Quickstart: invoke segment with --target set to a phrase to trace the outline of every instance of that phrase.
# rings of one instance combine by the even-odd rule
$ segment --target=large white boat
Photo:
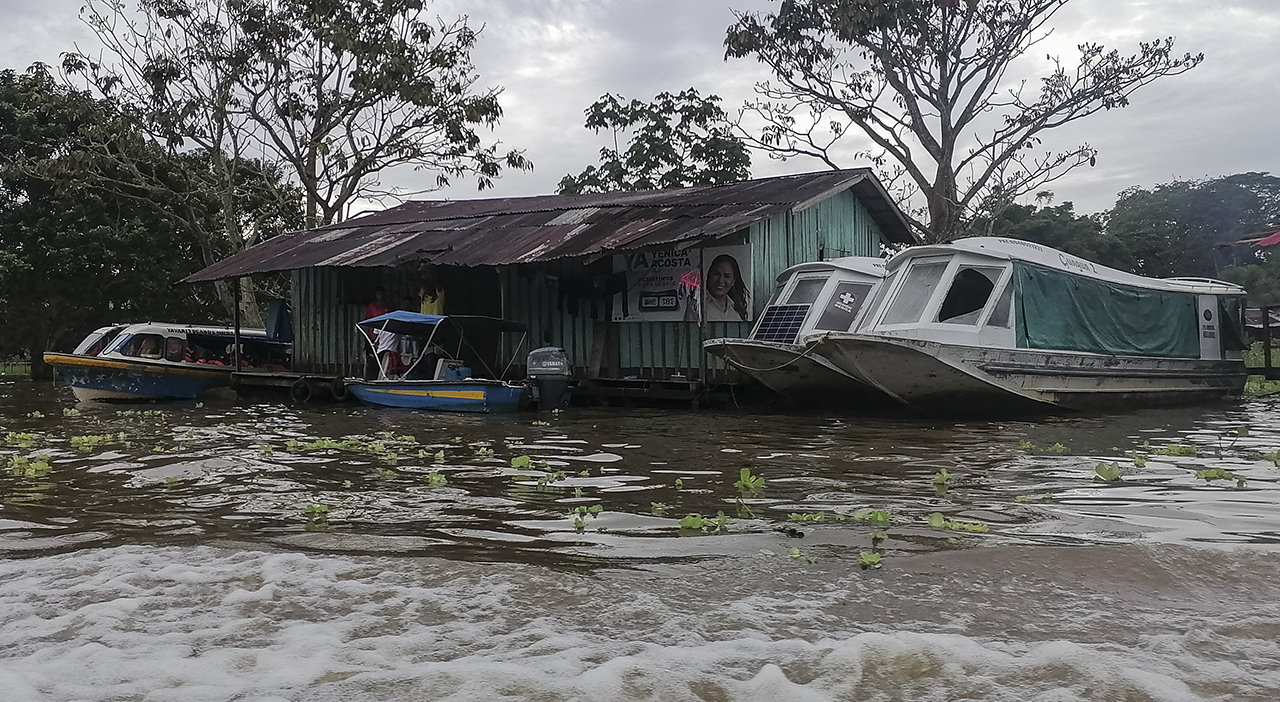
[[[703,345],[705,352],[721,358],[777,393],[805,405],[830,403],[852,408],[867,403],[884,404],[885,398],[882,393],[815,353],[813,345],[798,342],[803,338],[831,331],[847,331],[855,327],[866,302],[885,276],[885,259],[870,257],[845,257],[826,261],[805,263],[790,267],[778,276],[776,290],[748,338],[719,338],[707,340]]]
[[[994,411],[1030,409],[1117,409],[1138,405],[1190,403],[1240,394],[1247,376],[1240,351],[1245,347],[1243,316],[1245,290],[1216,280],[1183,278],[1151,279],[1119,271],[1031,242],[1000,238],[969,238],[947,244],[908,248],[887,261],[887,275],[855,331],[822,331],[800,340],[836,367],[911,408],[925,412]]]
[[[71,354],[47,352],[43,357],[70,385],[79,401],[142,401],[172,399],[192,399],[213,388],[228,386],[234,366],[234,329],[149,322],[137,324],[102,327],[89,334]],[[263,329],[240,329],[242,369],[288,370],[290,343],[270,340]]]

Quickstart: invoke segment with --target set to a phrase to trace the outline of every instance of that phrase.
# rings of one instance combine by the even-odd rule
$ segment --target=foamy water
[[[1118,700],[1272,699],[1280,684],[1280,610],[1277,587],[1242,589],[1257,577],[1280,583],[1276,562],[1256,556],[1217,557],[1174,546],[1117,548],[1088,558],[1076,549],[992,549],[977,556],[955,553],[902,558],[890,569],[866,572],[843,563],[798,564],[779,554],[697,564],[581,573],[532,565],[468,563],[442,559],[269,552],[229,545],[185,547],[125,546],[0,563],[0,682],[9,700],[336,700],[340,699],[819,700],[865,699]]]
[[[341,407],[304,411],[277,404],[87,408],[63,417],[67,396],[42,385],[0,385],[0,437],[14,433],[0,455],[0,701],[15,700],[1280,700],[1280,470],[1266,454],[1280,450],[1279,414],[1271,403],[1026,422],[941,423],[889,418],[588,410],[501,418],[439,417]],[[680,529],[681,516],[725,514],[724,528]],[[987,531],[938,530],[927,523],[933,512]],[[1125,476],[1114,484],[1095,481],[1095,465],[1115,461]],[[734,486],[744,467],[767,483],[756,493]],[[350,441],[353,449],[295,448],[316,440]],[[858,516],[873,508],[892,513],[892,522],[873,524]],[[880,570],[859,567],[869,552],[883,556]],[[48,456],[48,470],[10,464]],[[1213,468],[1232,473],[1233,480],[1196,477]],[[937,492],[933,478],[944,468],[953,477]],[[315,504],[328,509],[322,521],[307,516]],[[599,506],[575,524],[576,507]],[[115,437],[85,448],[83,436]]]

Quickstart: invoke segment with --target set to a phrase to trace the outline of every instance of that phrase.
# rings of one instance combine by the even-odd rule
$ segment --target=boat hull
[[[800,404],[855,407],[862,405],[882,406],[891,402],[883,393],[836,367],[827,359],[808,352],[809,347],[801,344],[786,344],[735,338],[717,338],[704,342],[704,350],[711,355],[724,359],[727,363],[745,373],[773,391]]]
[[[1108,410],[1142,406],[1178,405],[1218,400],[1240,395],[1247,377],[1243,361],[1134,357],[1051,351],[970,347],[911,339],[832,334],[822,338],[815,351],[841,369],[860,378],[911,409],[934,414],[1066,409],[1071,410]]]
[[[400,408],[448,412],[487,413],[513,412],[518,410],[524,387],[497,381],[474,380],[452,381],[426,380],[370,381],[355,379],[346,379],[346,388],[367,406]]]
[[[45,353],[44,358],[71,387],[78,401],[144,401],[178,399],[192,399],[213,388],[229,386],[231,368],[192,367],[197,364],[180,364],[150,363],[143,361],[126,361],[109,358],[50,353]]]

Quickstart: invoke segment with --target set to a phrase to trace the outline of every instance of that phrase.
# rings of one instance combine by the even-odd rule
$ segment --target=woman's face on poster
[[[707,291],[713,298],[721,299],[727,296],[736,283],[736,277],[731,263],[726,260],[721,260],[712,265],[707,274]]]

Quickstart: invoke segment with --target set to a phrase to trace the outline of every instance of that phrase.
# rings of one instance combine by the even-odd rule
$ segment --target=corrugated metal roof
[[[801,209],[845,190],[853,190],[891,242],[919,243],[900,212],[867,168],[765,178],[720,186],[706,186],[667,190],[446,201],[415,201],[325,227],[276,237],[191,275],[183,282],[203,282],[257,273],[323,266],[382,267],[420,259],[443,265],[484,266],[535,262],[676,243],[687,240],[723,237],[794,208]]]

